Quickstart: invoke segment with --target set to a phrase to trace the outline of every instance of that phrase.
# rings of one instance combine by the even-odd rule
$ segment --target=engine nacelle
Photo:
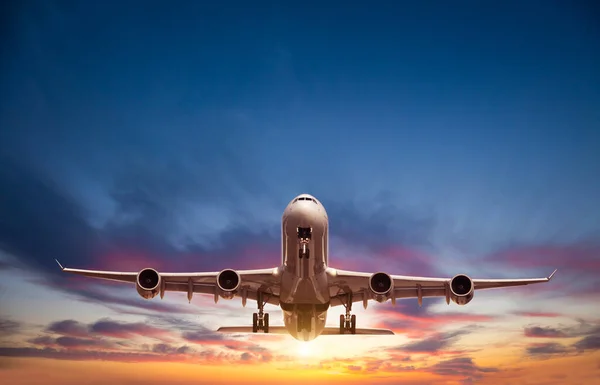
[[[137,291],[142,298],[147,299],[151,299],[158,295],[160,290],[161,278],[159,273],[155,270],[151,268],[147,268],[140,271],[137,276],[136,283],[136,287]]]
[[[235,295],[241,283],[241,278],[239,274],[235,271],[230,269],[225,269],[218,274],[216,278],[217,284],[219,291],[219,295],[224,299],[232,299]]]
[[[378,272],[373,274],[369,279],[369,288],[373,295],[373,299],[380,303],[387,301],[390,297],[393,291],[393,280],[390,275],[382,272]]]
[[[450,297],[455,304],[461,305],[465,305],[469,303],[473,298],[474,294],[474,284],[471,278],[465,275],[460,274],[453,277],[450,281]]]

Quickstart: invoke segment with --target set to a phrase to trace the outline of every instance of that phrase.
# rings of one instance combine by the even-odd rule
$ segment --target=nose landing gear
[[[297,233],[300,246],[299,251],[299,258],[304,258],[308,259],[310,255],[310,251],[308,246],[310,242],[312,233],[312,228],[308,227],[304,228],[305,227],[297,227]]]
[[[345,314],[340,315],[339,326],[339,330],[340,334],[356,334],[356,315],[351,314],[352,302],[352,293],[348,293],[346,297],[346,303],[343,304],[346,310]]]
[[[263,301],[263,293],[258,291],[257,295],[258,313],[253,313],[253,320],[252,329],[253,333],[257,333],[260,330],[265,333],[269,333],[269,314],[264,312],[264,306],[266,303],[266,301]]]

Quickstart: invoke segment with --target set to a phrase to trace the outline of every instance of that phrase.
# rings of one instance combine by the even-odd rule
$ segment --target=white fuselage
[[[284,212],[282,219],[282,270],[280,296],[280,305],[283,311],[285,327],[294,338],[305,341],[312,340],[321,334],[325,326],[326,318],[330,300],[330,295],[326,273],[328,261],[328,217],[323,205],[312,196],[307,194],[302,194],[290,202]]]

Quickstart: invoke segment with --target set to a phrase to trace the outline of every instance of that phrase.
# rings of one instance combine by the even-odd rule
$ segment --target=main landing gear
[[[258,313],[253,313],[253,322],[252,329],[253,333],[257,333],[260,330],[265,333],[269,333],[269,314],[264,312],[264,306],[266,303],[266,301],[263,301],[263,293],[258,291],[257,295]]]
[[[351,314],[352,302],[352,293],[348,293],[346,297],[346,303],[343,304],[346,310],[345,314],[340,315],[339,330],[340,334],[356,334],[356,315]]]

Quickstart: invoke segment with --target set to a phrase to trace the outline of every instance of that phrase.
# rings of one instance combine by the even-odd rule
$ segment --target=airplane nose
[[[297,202],[295,206],[292,209],[290,215],[296,220],[307,220],[309,221],[315,218],[317,214],[317,209],[308,204],[303,202]]]
[[[318,207],[312,202],[305,202],[299,201],[291,208],[290,217],[293,221],[297,222],[299,225],[308,224],[318,220],[319,218],[319,212]]]

